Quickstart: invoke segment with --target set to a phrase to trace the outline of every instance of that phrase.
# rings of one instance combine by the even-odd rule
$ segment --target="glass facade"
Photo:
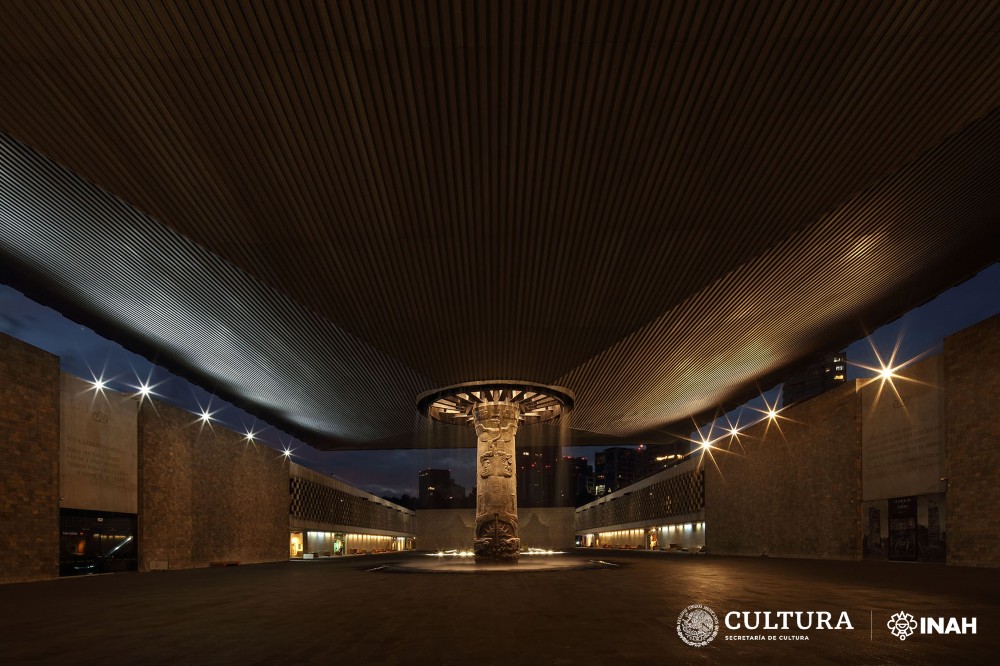
[[[70,509],[60,509],[60,576],[133,571],[137,571],[136,515],[126,514]]]
[[[290,532],[290,557],[300,559],[316,559],[352,555],[374,554],[412,550],[414,546],[414,539],[409,537],[312,530]]]

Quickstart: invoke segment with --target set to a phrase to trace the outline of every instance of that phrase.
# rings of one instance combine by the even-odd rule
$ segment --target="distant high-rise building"
[[[552,506],[558,482],[558,448],[551,447],[529,447],[519,448],[515,456],[516,462],[517,500],[518,506],[525,507],[535,507]]]
[[[679,438],[671,442],[648,443],[640,447],[640,467],[639,478],[645,478],[681,463],[690,455],[692,448],[692,442]]]
[[[594,483],[594,471],[587,457],[579,457],[563,456],[559,461],[559,473],[560,479],[556,501],[556,506],[580,506],[594,499],[593,491]]]
[[[785,380],[782,392],[784,406],[810,399],[844,383],[846,379],[846,351],[824,357],[793,376]]]
[[[426,469],[420,471],[418,475],[419,483],[419,492],[418,507],[424,509],[461,508],[465,503],[465,488],[455,483],[451,476],[450,470],[434,469]]]
[[[599,452],[595,455],[595,494],[599,497],[607,494],[631,484],[639,479],[639,473],[640,450],[636,448],[612,447]]]
[[[560,456],[560,450],[556,447],[527,447],[518,450],[516,457],[517,495],[518,507],[575,506],[591,500],[593,495],[587,492],[588,484],[592,485],[593,470],[587,458],[583,457]]]

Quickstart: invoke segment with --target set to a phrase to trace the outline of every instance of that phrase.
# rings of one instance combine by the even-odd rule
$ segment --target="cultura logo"
[[[687,607],[680,613],[677,623],[677,632],[682,641],[690,646],[699,647],[705,646],[715,638],[718,632],[719,626],[718,618],[712,609],[699,603]]]
[[[887,626],[893,635],[897,637],[901,640],[905,640],[909,636],[913,634],[917,626],[917,622],[911,614],[901,611],[892,616],[887,623]]]

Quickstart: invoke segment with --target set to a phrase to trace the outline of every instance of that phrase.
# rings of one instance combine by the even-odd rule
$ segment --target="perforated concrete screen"
[[[363,526],[367,529],[405,533],[415,532],[414,516],[410,513],[393,508],[368,499],[297,477],[292,476],[290,480],[291,496],[290,515],[295,518],[341,526]]]
[[[607,501],[598,501],[584,506],[576,512],[575,529],[579,531],[661,519],[667,523],[671,517],[692,515],[705,509],[704,470],[695,470],[683,472],[659,482],[640,488],[633,486],[633,490],[615,495]]]

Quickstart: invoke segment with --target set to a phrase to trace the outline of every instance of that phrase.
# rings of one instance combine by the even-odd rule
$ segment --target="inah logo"
[[[917,626],[917,622],[913,616],[906,612],[900,611],[892,616],[887,623],[887,626],[893,635],[897,637],[901,640],[905,640],[909,636],[913,634]]]
[[[682,641],[691,646],[700,647],[707,645],[716,637],[719,627],[719,622],[717,616],[711,608],[700,604],[695,604],[687,607],[680,613],[677,623],[677,632]]]

